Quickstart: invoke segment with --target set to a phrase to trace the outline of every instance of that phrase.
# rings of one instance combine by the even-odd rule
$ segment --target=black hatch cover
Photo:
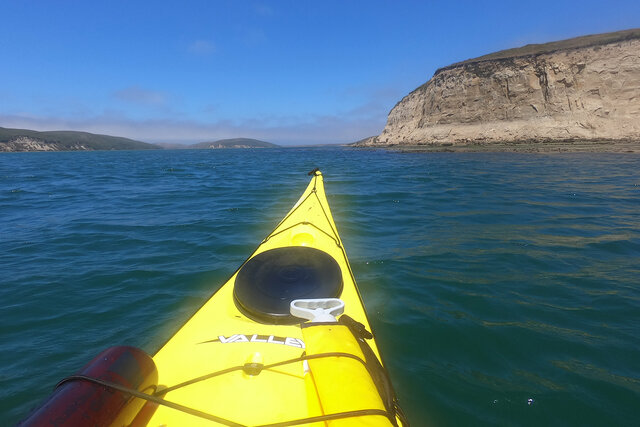
[[[289,306],[291,301],[297,299],[322,298],[339,298],[343,287],[341,270],[335,259],[323,251],[309,247],[291,246],[265,251],[252,258],[241,268],[236,277],[234,288],[234,298],[237,305],[242,312],[251,318],[266,323],[298,323],[302,320],[289,315]]]

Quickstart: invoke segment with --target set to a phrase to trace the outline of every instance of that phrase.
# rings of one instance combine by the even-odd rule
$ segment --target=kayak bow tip
[[[321,176],[322,174],[318,167],[315,168],[309,172],[308,171],[308,176]]]

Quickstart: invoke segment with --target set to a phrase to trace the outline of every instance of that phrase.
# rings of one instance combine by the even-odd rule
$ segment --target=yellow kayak
[[[116,384],[113,376],[104,380],[93,379],[90,373],[72,377],[64,381],[90,381],[125,392],[130,412],[108,423],[112,425],[184,426],[361,426],[408,426],[407,421],[399,407],[383,364],[349,263],[326,199],[322,174],[314,169],[309,185],[293,208],[231,277],[162,347],[152,358],[156,369],[146,380],[129,381],[131,389]],[[123,354],[132,359],[141,360],[135,352],[126,348]],[[113,358],[112,365],[124,364]]]

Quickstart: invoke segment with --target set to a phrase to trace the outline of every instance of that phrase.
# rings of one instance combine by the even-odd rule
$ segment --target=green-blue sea
[[[640,156],[631,154],[402,153],[344,148],[290,148],[255,150],[177,150],[101,152],[10,153],[0,154],[0,425],[14,425],[50,393],[58,380],[77,371],[101,350],[117,344],[136,345],[151,354],[233,273],[297,200],[308,182],[307,172],[318,166],[325,176],[328,198],[402,407],[414,426],[495,426],[640,425]]]

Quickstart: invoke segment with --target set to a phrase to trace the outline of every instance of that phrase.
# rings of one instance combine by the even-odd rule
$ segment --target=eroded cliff
[[[525,141],[546,142],[580,140],[640,141],[640,29],[586,37],[504,51],[449,66],[438,70],[429,81],[402,99],[390,112],[386,126],[381,135],[361,141],[360,145],[418,144],[451,145]]]

